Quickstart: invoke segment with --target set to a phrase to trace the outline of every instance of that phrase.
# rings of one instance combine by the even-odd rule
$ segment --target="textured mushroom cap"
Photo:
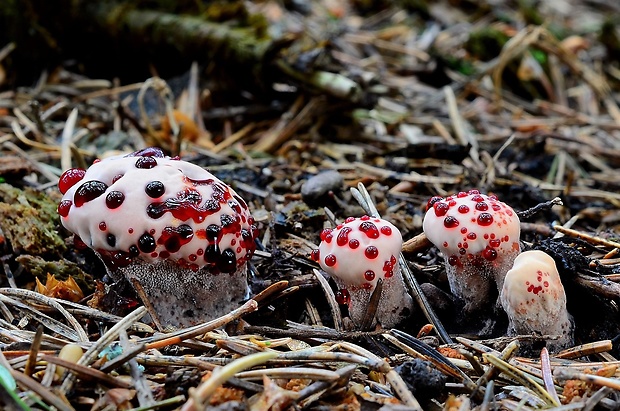
[[[325,229],[321,234],[321,242],[318,249],[313,252],[312,257],[329,275],[339,278],[343,284],[353,287],[361,287],[373,290],[379,278],[388,279],[394,275],[394,271],[398,269],[398,257],[402,247],[402,237],[400,231],[391,223],[383,219],[364,216],[359,218],[348,217],[343,225],[342,223],[333,229]]]
[[[519,252],[520,221],[513,209],[493,196],[482,194],[477,190],[462,192],[445,198],[433,197],[429,202],[423,222],[423,230],[429,240],[440,249],[450,265],[457,266],[468,264],[475,264],[481,258],[489,263],[499,259],[500,261],[505,254],[515,254]]]
[[[199,166],[174,158],[166,157],[160,149],[149,148],[128,155],[111,157],[94,163],[88,170],[70,169],[62,175],[58,186],[64,195],[58,209],[63,225],[78,236],[85,244],[97,251],[111,268],[124,267],[136,260],[151,262],[171,261],[194,271],[206,266],[213,272],[234,272],[252,256],[255,246],[256,227],[246,204],[230,187]]]
[[[566,312],[566,296],[555,262],[552,257],[542,251],[536,250],[531,250],[522,253],[515,259],[513,267],[507,272],[501,294],[501,302],[511,321],[519,323],[528,323],[531,330],[546,333],[547,328],[557,323],[560,318],[560,314]],[[529,330],[517,329],[517,333]]]

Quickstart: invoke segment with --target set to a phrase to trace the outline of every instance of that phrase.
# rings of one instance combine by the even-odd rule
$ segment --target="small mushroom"
[[[376,314],[377,321],[384,327],[391,328],[412,312],[412,298],[406,291],[398,261],[402,245],[402,237],[399,230],[394,225],[383,219],[364,216],[359,218],[350,217],[333,229],[326,229],[321,232],[321,242],[318,249],[313,251],[312,257],[336,282],[339,287],[343,303],[348,305],[350,317],[357,326],[361,325],[373,292],[379,279],[383,279],[382,290]]]
[[[555,351],[572,346],[573,342],[573,320],[566,308],[566,295],[555,262],[552,257],[542,251],[536,250],[522,252],[515,260],[513,267],[507,272],[500,296],[500,301],[509,318],[508,335],[521,335],[534,334],[559,336],[558,340],[550,340],[547,344],[550,350]]]
[[[226,313],[235,308],[248,295],[247,264],[255,249],[256,226],[245,202],[227,185],[199,166],[167,156],[158,148],[148,148],[123,156],[116,156],[95,162],[88,170],[70,169],[64,172],[59,181],[59,189],[64,195],[58,209],[63,225],[88,246],[96,251],[106,264],[113,278],[125,277],[133,285],[158,326],[184,327],[206,321]]]
[[[493,196],[482,194],[477,190],[471,190],[446,197],[434,197],[429,200],[423,223],[423,230],[427,237],[443,254],[450,288],[455,297],[464,303],[464,313],[468,315],[478,311],[492,303],[490,295],[494,281],[499,292],[502,286],[504,277],[519,252],[520,221],[513,209]]]

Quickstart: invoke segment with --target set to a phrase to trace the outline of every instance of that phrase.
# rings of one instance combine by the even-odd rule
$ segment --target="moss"
[[[59,235],[58,230],[60,223],[56,210],[58,200],[50,198],[48,194],[30,189],[21,190],[6,184],[0,184],[0,228],[16,254],[28,254],[42,256],[60,255],[67,250],[63,238]]]

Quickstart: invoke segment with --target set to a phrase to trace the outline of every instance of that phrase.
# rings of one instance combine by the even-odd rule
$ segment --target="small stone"
[[[410,390],[418,400],[423,401],[429,400],[436,397],[444,391],[447,380],[447,376],[442,373],[433,367],[430,362],[418,358],[404,363],[394,369],[403,379]]]
[[[309,205],[314,205],[325,201],[330,192],[339,192],[344,184],[344,179],[340,173],[334,170],[327,170],[329,171],[324,171],[310,178],[302,185],[301,190],[302,199]]]

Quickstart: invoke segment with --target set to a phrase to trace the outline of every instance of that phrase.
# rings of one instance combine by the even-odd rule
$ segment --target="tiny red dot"
[[[352,249],[354,249],[358,248],[360,244],[358,240],[356,239],[351,239],[349,242],[349,247]]]
[[[374,271],[370,270],[366,270],[364,274],[364,277],[366,281],[372,281],[375,279],[375,275]]]
[[[99,230],[104,231],[107,229],[107,226],[105,222],[100,222],[98,226]]]
[[[484,226],[488,226],[492,224],[494,220],[492,215],[488,213],[482,213],[478,216],[477,220],[479,225]]]

